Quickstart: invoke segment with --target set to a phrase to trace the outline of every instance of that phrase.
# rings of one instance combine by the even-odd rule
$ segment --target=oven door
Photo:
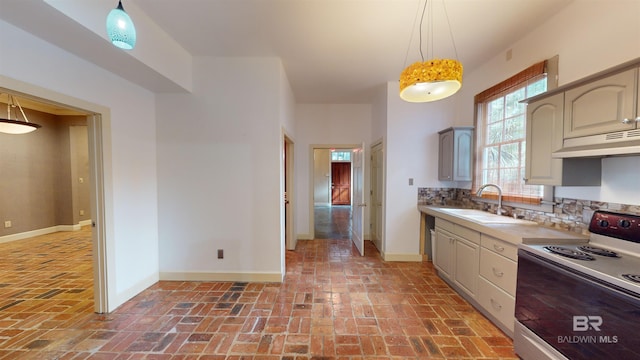
[[[575,271],[519,248],[515,316],[516,320],[540,341],[544,342],[569,359],[640,359],[640,296]],[[528,359],[526,354],[520,354],[524,359]],[[515,342],[522,341],[515,338]]]

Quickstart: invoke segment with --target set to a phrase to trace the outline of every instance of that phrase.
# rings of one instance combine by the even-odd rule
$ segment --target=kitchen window
[[[539,185],[526,185],[524,181],[526,141],[526,104],[519,102],[525,99],[547,91],[549,82],[556,80],[555,74],[548,74],[549,66],[548,61],[543,61],[532,66],[475,96],[476,116],[475,122],[476,136],[476,151],[475,174],[472,188],[474,194],[481,185],[489,183],[497,184],[503,189],[503,201],[539,205],[544,198],[552,197],[552,187],[546,187]],[[488,188],[483,194],[483,198],[497,199],[497,192],[489,192],[494,188]],[[554,62],[552,67],[557,69],[557,58],[553,58]]]

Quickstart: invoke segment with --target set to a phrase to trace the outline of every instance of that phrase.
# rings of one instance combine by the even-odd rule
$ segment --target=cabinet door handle
[[[490,300],[492,305],[496,310],[500,311],[502,307],[502,305],[501,305],[496,301],[492,298]]]
[[[501,277],[505,274],[504,273],[498,270],[494,267],[492,267],[493,272],[496,277]]]
[[[640,116],[636,117],[635,121],[638,122],[640,122]]]
[[[505,248],[496,244],[493,245],[493,246],[495,250],[499,252],[503,252],[505,249]]]
[[[629,124],[633,121],[632,120],[628,118],[624,118],[622,121],[623,124]]]

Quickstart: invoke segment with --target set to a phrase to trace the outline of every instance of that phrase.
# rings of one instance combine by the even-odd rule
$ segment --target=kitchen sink
[[[510,217],[497,215],[484,211],[473,209],[444,208],[443,208],[438,210],[452,215],[472,221],[484,224],[508,224],[531,225],[537,225],[537,223],[532,221],[517,219]]]

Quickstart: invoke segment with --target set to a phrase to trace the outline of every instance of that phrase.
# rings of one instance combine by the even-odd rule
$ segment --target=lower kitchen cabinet
[[[461,238],[457,238],[455,242],[455,262],[454,281],[465,291],[472,297],[476,297],[477,294],[478,284],[479,258],[480,260],[479,246],[471,242]]]
[[[438,270],[441,276],[451,281],[455,284],[470,297],[474,299],[477,295],[479,270],[480,252],[480,234],[475,231],[448,221],[436,218],[436,236],[434,254],[434,265]]]
[[[480,275],[513,296],[515,296],[517,271],[517,263],[514,261],[499,255],[494,252],[483,247],[481,250],[480,261]]]
[[[508,329],[508,333],[512,335],[514,330],[515,297],[509,294],[484,278],[480,276],[479,280],[478,301],[481,307],[493,317],[493,320],[498,322],[498,326],[504,329]]]
[[[517,265],[517,246],[446,220],[435,217],[435,237],[433,253],[433,263],[440,276],[506,333],[512,337],[514,329],[514,318]]]
[[[455,240],[452,235],[440,229],[436,228],[436,238],[434,244],[433,255],[434,253],[433,264],[438,270],[441,276],[451,279],[453,279],[453,264],[455,260],[454,255],[454,244]]]

